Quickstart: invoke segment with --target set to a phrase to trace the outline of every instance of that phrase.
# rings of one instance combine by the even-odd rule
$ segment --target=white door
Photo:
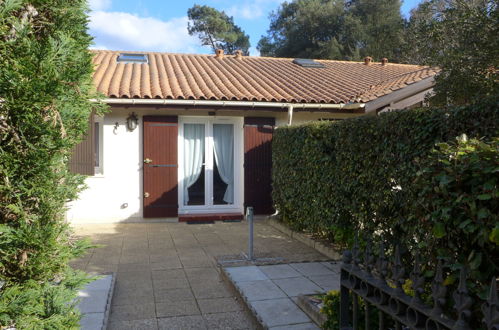
[[[179,210],[179,214],[222,213],[243,213],[243,189],[242,185],[243,161],[243,145],[242,140],[243,122],[242,118],[226,117],[179,117],[179,124]]]

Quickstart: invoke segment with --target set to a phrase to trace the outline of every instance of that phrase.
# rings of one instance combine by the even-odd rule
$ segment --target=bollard
[[[253,207],[247,207],[246,212],[246,219],[248,223],[249,234],[248,245],[248,260],[253,260]]]

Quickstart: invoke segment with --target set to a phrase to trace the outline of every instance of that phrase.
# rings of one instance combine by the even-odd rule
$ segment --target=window
[[[293,63],[298,65],[302,67],[309,68],[324,68],[325,66],[325,65],[319,62],[317,62],[312,59],[295,59],[294,58]]]
[[[94,146],[94,166],[95,170],[94,171],[95,175],[102,175],[103,173],[103,118],[95,116],[94,121],[94,142],[93,140]]]
[[[123,53],[118,56],[117,61],[119,63],[142,63],[147,64],[148,62],[148,58],[146,54],[137,54],[127,53]]]

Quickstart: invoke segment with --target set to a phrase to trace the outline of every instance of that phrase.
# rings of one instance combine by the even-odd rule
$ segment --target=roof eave
[[[337,104],[315,103],[303,103],[281,102],[266,102],[244,101],[226,101],[204,100],[185,100],[163,99],[141,99],[119,98],[105,98],[100,100],[94,99],[91,101],[96,102],[100,102],[112,105],[122,105],[126,106],[135,105],[149,105],[160,106],[177,105],[184,106],[227,107],[263,108],[273,108],[288,109],[291,105],[295,110],[304,109],[331,110],[335,109],[342,110],[364,109],[366,104],[364,103],[349,103],[345,104],[341,103]]]

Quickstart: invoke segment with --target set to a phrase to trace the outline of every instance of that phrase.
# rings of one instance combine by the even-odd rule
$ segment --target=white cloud
[[[249,20],[253,19],[257,19],[261,17],[265,14],[266,15],[279,4],[286,0],[247,0],[237,5],[235,5],[225,10],[228,15],[236,18],[240,18]]]
[[[188,35],[187,26],[188,17],[173,18],[167,21],[163,21],[155,18],[147,17],[142,17],[133,14],[121,12],[115,12],[95,11],[90,14],[90,24],[89,22],[90,34],[94,37],[95,49],[98,46],[113,50],[146,51],[183,52],[189,53],[198,52],[207,52],[208,50],[200,47],[199,41],[196,37]]]
[[[260,52],[258,51],[256,47],[250,47],[249,50],[250,56],[260,56]]]
[[[111,0],[88,0],[89,6],[92,11],[105,10],[111,7]]]

